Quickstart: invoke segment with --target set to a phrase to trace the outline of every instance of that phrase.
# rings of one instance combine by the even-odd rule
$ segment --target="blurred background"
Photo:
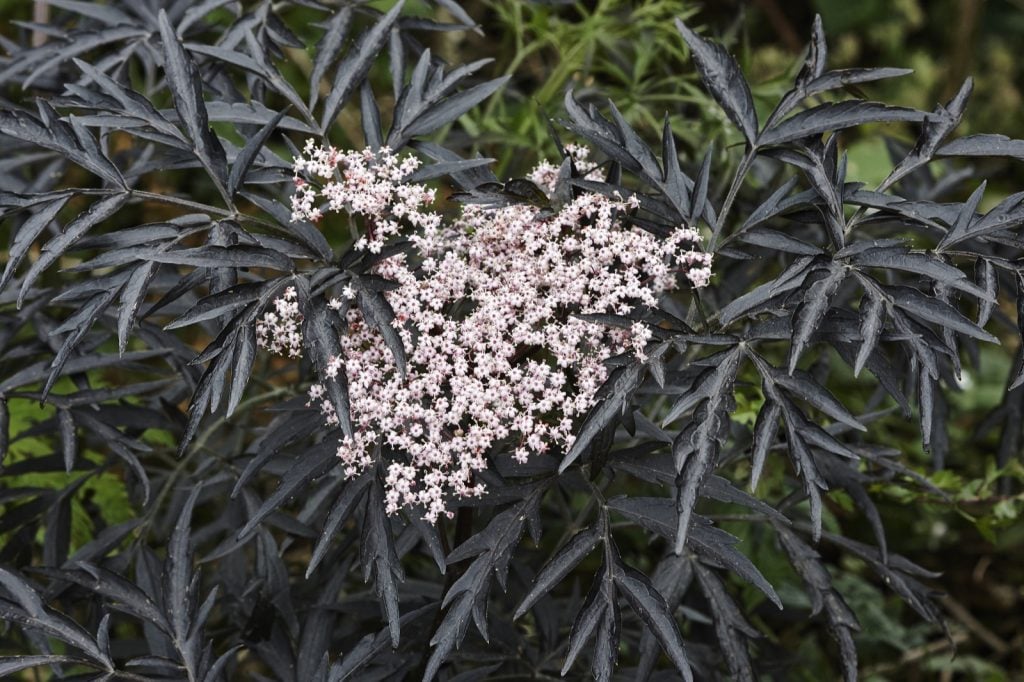
[[[499,177],[520,176],[542,156],[555,156],[546,120],[558,116],[567,86],[584,98],[610,98],[641,133],[653,136],[668,115],[683,154],[698,159],[712,140],[724,165],[738,139],[721,112],[702,91],[672,21],[676,17],[727,44],[749,77],[761,116],[768,113],[799,68],[815,13],[821,13],[829,45],[830,68],[885,66],[912,67],[914,74],[864,88],[871,98],[928,110],[951,98],[966,77],[974,77],[974,93],[959,134],[990,132],[1024,139],[1024,62],[1024,0],[658,0],[654,1],[604,0],[593,2],[469,0],[461,4],[482,27],[482,35],[464,31],[432,35],[432,50],[454,62],[493,57],[489,75],[513,74],[507,89],[461,120],[466,144],[497,160]],[[951,495],[952,503],[882,485],[872,491],[886,522],[892,548],[944,576],[935,582],[949,591],[941,600],[949,618],[949,633],[927,626],[849,558],[841,559],[837,582],[861,621],[862,678],[869,680],[1024,680],[1024,497],[996,483],[998,475],[1024,482],[1020,459],[1001,472],[993,464],[998,434],[986,429],[985,417],[999,401],[1009,369],[1008,348],[982,355],[979,371],[968,370],[950,413],[951,458],[945,471],[931,471],[915,426],[898,417],[877,422],[871,432],[874,439],[903,451],[913,467]],[[845,137],[851,180],[880,182],[890,168],[884,139],[875,130]],[[779,635],[780,644],[799,652],[804,676],[784,679],[836,679],[823,640],[807,636],[806,621]],[[989,181],[988,206],[1024,187],[1024,162],[978,161],[975,176]],[[31,40],[33,16],[46,17],[47,2],[0,0],[0,36]],[[842,494],[832,494],[833,512],[847,529],[865,525]],[[99,491],[92,501],[106,516],[115,517],[124,498]],[[754,560],[770,580],[779,555],[767,549]],[[419,0],[409,0],[414,11],[436,16],[440,9]],[[12,429],[26,428],[35,418],[30,413],[13,415]],[[911,131],[892,129],[891,135],[912,144]],[[381,67],[379,93],[388,91],[387,67]],[[22,439],[17,447],[31,447],[31,439]],[[382,9],[393,3],[384,1],[371,4]]]

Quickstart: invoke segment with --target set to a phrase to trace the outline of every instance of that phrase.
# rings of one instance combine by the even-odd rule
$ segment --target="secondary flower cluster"
[[[419,160],[411,155],[400,161],[389,149],[341,152],[333,148],[316,147],[310,139],[303,150],[308,157],[299,157],[294,162],[296,191],[292,198],[293,220],[321,221],[324,212],[346,212],[367,217],[366,232],[355,244],[356,249],[378,253],[386,242],[401,231],[404,224],[434,234],[441,224],[441,215],[424,209],[434,203],[435,191],[419,184],[402,182],[419,167]],[[298,175],[302,172],[328,180],[319,191]]]
[[[302,316],[299,310],[295,287],[288,287],[283,294],[274,301],[274,310],[265,312],[256,324],[256,334],[257,346],[278,354],[296,358],[301,356],[302,348],[302,339],[301,328]]]
[[[590,148],[570,143],[565,145],[565,151],[572,158],[577,170],[589,180],[600,180],[600,175],[597,164],[589,160]],[[546,160],[542,160],[528,175],[529,180],[550,193],[554,191],[558,179],[560,168]]]
[[[356,246],[377,253],[388,239],[402,232],[416,247],[377,262],[373,273],[399,285],[385,294],[395,313],[394,325],[408,354],[407,371],[403,377],[381,335],[365,322],[357,307],[335,299],[333,306],[345,310],[347,329],[340,339],[342,351],[327,370],[347,375],[355,437],[341,442],[337,453],[348,476],[374,465],[381,446],[394,454],[386,465],[386,494],[389,513],[404,507],[418,509],[430,522],[447,513],[450,496],[475,496],[485,491],[473,474],[487,467],[487,458],[498,446],[507,448],[518,461],[572,446],[574,424],[595,404],[595,394],[607,377],[605,360],[631,350],[642,360],[652,330],[640,322],[625,330],[581,319],[578,314],[629,314],[637,305],[655,306],[660,293],[675,288],[680,272],[696,286],[705,286],[710,275],[710,255],[698,251],[699,233],[683,226],[664,239],[625,225],[621,217],[638,203],[586,192],[554,212],[520,204],[499,208],[469,205],[451,222],[432,209],[434,191],[405,179],[419,164],[413,156],[400,160],[388,150],[344,152],[309,145],[296,164],[295,218],[317,220],[327,212],[345,212],[360,219],[364,231]],[[338,421],[321,385],[314,385],[308,394],[332,424]],[[327,181],[319,190],[298,175],[303,172]],[[539,167],[534,176],[548,186],[552,168]],[[294,347],[287,342],[260,341],[269,349]],[[286,308],[279,307],[275,319],[284,320]]]

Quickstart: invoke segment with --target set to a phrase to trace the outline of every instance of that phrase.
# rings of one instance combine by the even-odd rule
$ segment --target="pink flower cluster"
[[[577,170],[589,180],[601,180],[601,175],[597,164],[589,160],[590,148],[570,143],[565,145],[565,152],[572,157]],[[553,192],[559,175],[559,167],[543,159],[528,175],[528,179],[549,193]]]
[[[435,191],[419,184],[402,182],[421,165],[416,157],[408,156],[400,161],[389,149],[341,152],[333,148],[316,147],[310,139],[304,149],[305,156],[294,161],[296,191],[292,198],[292,219],[319,222],[325,212],[347,211],[350,215],[360,215],[366,219],[365,232],[354,244],[357,249],[378,253],[385,243],[403,229],[403,224],[434,235],[441,224],[441,215],[424,209],[434,203]],[[300,176],[302,172],[327,180],[319,191]]]
[[[273,353],[297,358],[301,356],[302,348],[301,324],[303,319],[298,307],[297,293],[294,287],[288,287],[283,294],[274,301],[274,310],[265,312],[256,324],[256,335],[257,347],[264,348]]]
[[[381,444],[398,455],[386,465],[386,503],[392,513],[403,507],[418,509],[430,522],[448,514],[451,496],[480,496],[485,490],[473,475],[487,467],[487,456],[501,446],[523,463],[533,454],[562,451],[572,445],[574,425],[594,404],[597,390],[607,378],[606,359],[630,350],[643,362],[652,331],[644,322],[623,330],[583,320],[577,314],[629,314],[638,305],[655,306],[660,293],[675,288],[681,272],[696,286],[705,286],[710,275],[710,255],[698,251],[700,233],[684,226],[662,239],[624,224],[621,217],[638,203],[588,192],[552,213],[525,204],[496,208],[469,205],[451,222],[432,210],[433,190],[404,180],[419,164],[413,156],[400,160],[388,150],[343,152],[308,145],[296,165],[295,218],[316,220],[326,213],[343,211],[363,222],[356,247],[378,252],[386,241],[399,233],[412,241],[416,249],[381,260],[373,272],[399,285],[385,294],[395,313],[394,325],[408,353],[407,374],[400,375],[389,348],[354,306],[347,309],[347,329],[340,339],[342,351],[327,370],[346,373],[356,436],[342,441],[337,452],[348,476],[374,465]],[[313,385],[308,395],[319,404],[329,424],[338,421],[321,385]],[[540,166],[533,180],[550,189],[552,168]],[[298,174],[303,172],[327,180],[319,190]],[[286,318],[288,302],[278,305],[274,320]],[[293,349],[290,336],[275,347]],[[585,152],[576,149],[577,160],[585,164]]]

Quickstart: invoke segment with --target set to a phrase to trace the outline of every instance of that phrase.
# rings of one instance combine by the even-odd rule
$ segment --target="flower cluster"
[[[385,294],[395,313],[394,325],[408,354],[407,372],[402,375],[381,335],[365,322],[358,308],[333,301],[335,308],[346,308],[347,329],[340,339],[342,352],[327,369],[347,376],[355,435],[342,441],[337,452],[348,476],[375,464],[380,446],[395,454],[386,465],[386,499],[389,513],[403,507],[418,508],[431,522],[447,513],[450,496],[479,496],[485,489],[474,477],[497,447],[506,448],[521,463],[534,454],[560,451],[572,445],[574,424],[595,404],[595,394],[607,377],[605,360],[631,350],[642,361],[653,330],[641,322],[622,330],[580,318],[586,314],[628,315],[638,306],[655,306],[661,293],[676,287],[680,272],[696,286],[705,286],[710,275],[710,255],[697,250],[700,233],[683,226],[664,239],[623,224],[623,213],[637,208],[637,202],[585,192],[554,213],[523,204],[500,207],[466,206],[457,219],[446,223],[432,208],[433,191],[404,179],[418,166],[412,157],[400,160],[388,150],[345,152],[306,145],[307,158],[296,160],[295,217],[315,220],[326,212],[345,211],[365,225],[357,246],[378,252],[387,239],[401,232],[416,248],[378,261],[373,273],[398,284]],[[308,394],[332,424],[338,421],[321,385],[314,385]],[[533,174],[534,182],[549,189],[558,169],[541,165]],[[298,175],[302,172],[331,180],[318,191]],[[572,150],[579,165],[587,164],[584,150]]]
[[[589,180],[600,180],[600,175],[597,164],[589,160],[590,148],[570,143],[565,145],[565,152],[572,158],[577,170]],[[549,193],[554,191],[558,178],[560,168],[546,160],[542,160],[528,175],[529,180]]]
[[[298,306],[297,293],[294,287],[288,287],[283,294],[274,301],[274,310],[265,312],[256,324],[256,336],[257,346],[273,353],[297,358],[301,356],[302,346],[301,324],[303,319]]]
[[[435,191],[420,184],[402,182],[421,165],[417,157],[409,156],[401,160],[388,149],[341,152],[331,147],[316,147],[310,139],[303,150],[307,156],[295,160],[295,193],[292,198],[292,219],[319,222],[325,210],[329,212],[343,211],[365,218],[365,234],[356,241],[355,248],[378,253],[385,243],[402,230],[403,223],[431,236],[436,235],[441,223],[441,215],[424,209],[434,202]],[[303,172],[327,181],[319,191],[299,175]]]

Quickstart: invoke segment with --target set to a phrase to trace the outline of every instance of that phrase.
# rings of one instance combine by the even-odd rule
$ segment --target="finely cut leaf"
[[[429,134],[454,121],[498,90],[509,80],[510,76],[504,76],[474,86],[433,104],[430,108],[403,128],[403,137],[410,138]]]
[[[734,58],[720,45],[705,40],[692,31],[681,20],[676,19],[675,24],[691,51],[692,56],[705,87],[744,135],[749,144],[753,144],[758,134],[758,124],[756,112],[748,85]]]
[[[228,179],[226,155],[220,140],[210,127],[209,118],[202,91],[202,80],[193,61],[185,51],[174,29],[169,22],[166,11],[161,9],[159,16],[159,26],[164,52],[164,66],[169,86],[174,98],[174,106],[192,141],[195,153],[209,173],[211,178],[223,192],[226,188]]]
[[[936,152],[936,156],[954,157],[999,156],[1024,160],[1024,140],[1012,139],[1003,135],[993,134],[976,134],[959,138],[943,146]]]
[[[68,197],[62,197],[54,201],[49,202],[29,217],[14,234],[8,253],[8,259],[0,280],[0,290],[3,290],[12,278],[17,268],[28,252],[32,244],[46,228],[56,217],[67,201]]]
[[[760,145],[778,145],[809,137],[868,123],[885,122],[922,122],[927,114],[910,108],[891,106],[876,102],[854,101],[822,104],[789,117],[763,132],[756,141]]]
[[[564,472],[591,444],[601,431],[608,427],[624,410],[631,396],[643,378],[643,367],[641,363],[634,363],[615,370],[606,382],[606,386],[610,387],[610,393],[594,406],[588,414],[571,447],[559,465],[559,473]]]
[[[361,35],[356,45],[350,49],[337,66],[331,88],[325,101],[320,122],[320,130],[327,130],[337,117],[346,100],[360,85],[368,73],[377,55],[383,47],[391,29],[403,8],[404,0],[400,0],[366,33]]]
[[[366,322],[382,336],[395,361],[400,377],[404,378],[407,370],[407,354],[400,336],[394,325],[395,317],[394,310],[382,292],[366,286],[362,286],[358,278],[354,283],[356,287],[356,303]]]
[[[854,366],[854,377],[858,376],[874,351],[881,334],[885,319],[884,299],[877,296],[866,295],[861,307],[860,316],[860,327],[861,343]]]
[[[658,640],[667,655],[687,682],[692,682],[693,676],[685,652],[683,640],[676,621],[670,612],[664,599],[646,576],[631,568],[621,565],[613,571],[615,585],[626,598],[633,610],[638,614]]]
[[[939,300],[925,295],[915,289],[908,287],[888,287],[885,292],[892,299],[893,304],[920,318],[938,325],[974,338],[999,345],[999,339],[980,328],[950,305]]]
[[[847,275],[841,267],[832,267],[825,271],[825,276],[818,279],[807,287],[802,303],[794,315],[794,332],[788,360],[788,373],[793,374],[804,349],[831,305],[832,298]]]
[[[19,309],[23,304],[24,300],[34,283],[42,273],[55,263],[65,253],[67,249],[96,225],[111,217],[125,205],[130,195],[125,192],[119,192],[95,202],[64,227],[64,231],[46,243],[39,258],[32,265],[22,281],[17,302]]]
[[[245,539],[256,530],[262,522],[283,504],[293,499],[297,491],[318,476],[322,475],[329,467],[337,462],[337,444],[331,441],[327,441],[311,448],[301,454],[284,474],[277,489],[268,497],[237,533],[237,539]]]
[[[530,590],[517,608],[512,619],[518,619],[528,611],[538,600],[558,583],[584,558],[591,553],[603,537],[603,530],[598,525],[579,532],[564,545],[558,551],[541,570],[537,575]]]

